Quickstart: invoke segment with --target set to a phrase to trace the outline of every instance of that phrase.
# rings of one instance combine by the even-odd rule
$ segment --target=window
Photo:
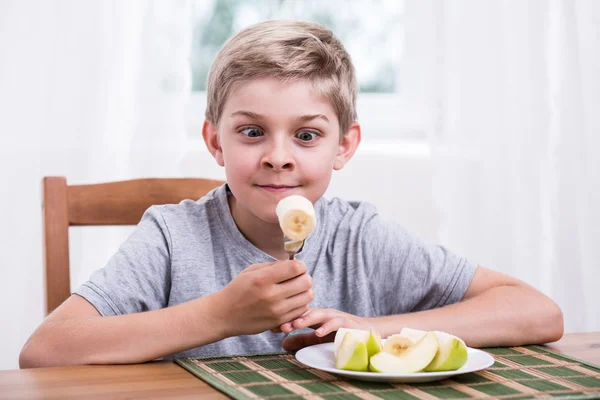
[[[363,141],[395,141],[399,139],[425,139],[422,115],[410,97],[412,83],[416,77],[402,74],[406,61],[404,56],[405,22],[406,16],[405,2],[400,0],[193,0],[193,32],[191,66],[192,70],[192,98],[188,112],[189,134],[192,138],[199,138],[206,104],[205,85],[208,71],[215,55],[223,43],[236,32],[251,24],[269,19],[295,19],[319,22],[331,29],[342,42],[351,56],[355,65],[359,87],[359,94],[357,104],[359,121],[363,130]]]

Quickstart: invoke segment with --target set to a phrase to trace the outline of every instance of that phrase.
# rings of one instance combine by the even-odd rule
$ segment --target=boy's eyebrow
[[[267,119],[262,115],[250,111],[240,110],[232,113],[230,116],[233,117],[237,115],[241,115],[257,120],[262,120]],[[308,115],[297,116],[297,120],[304,122],[313,120],[318,118],[322,119],[329,123],[329,119],[325,115],[321,114],[310,114]]]
[[[303,122],[310,121],[314,119],[320,118],[326,121],[327,122],[329,122],[329,120],[325,115],[321,114],[314,114],[312,115],[306,115],[300,116],[297,118],[298,120]]]
[[[266,118],[265,117],[259,114],[250,111],[238,110],[240,111],[236,111],[231,114],[230,117],[233,117],[237,115],[241,115],[246,116],[253,119],[259,120],[263,120]]]

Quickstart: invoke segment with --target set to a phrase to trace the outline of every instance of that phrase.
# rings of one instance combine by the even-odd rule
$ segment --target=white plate
[[[494,359],[491,355],[478,349],[468,348],[468,360],[466,364],[458,370],[441,372],[422,372],[406,374],[400,374],[352,371],[343,370],[335,368],[334,343],[326,343],[310,346],[302,349],[297,352],[295,356],[297,360],[309,367],[340,375],[350,379],[381,382],[428,382],[445,379],[458,375],[468,373],[485,369],[493,365]]]

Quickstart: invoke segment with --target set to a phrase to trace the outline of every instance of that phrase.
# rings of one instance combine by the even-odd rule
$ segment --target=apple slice
[[[334,353],[337,358],[338,351],[342,341],[347,333],[351,333],[357,340],[366,342],[367,347],[368,351],[369,357],[381,351],[383,346],[380,333],[374,330],[365,330],[345,328],[340,328],[336,333],[334,341]]]
[[[438,353],[429,365],[424,369],[427,371],[432,372],[456,370],[462,367],[468,361],[468,352],[464,341],[457,337],[443,332],[436,331],[435,333],[440,343],[440,348]]]
[[[336,359],[336,368],[345,370],[360,371],[367,371],[368,369],[369,360],[366,342],[355,338],[351,332],[346,332],[346,333],[340,345]]]
[[[337,356],[339,348],[346,334],[347,333],[351,333],[354,337],[356,339],[360,341],[367,341],[370,333],[368,330],[353,329],[345,328],[339,328],[336,334],[334,341],[334,354]]]
[[[421,330],[409,328],[404,327],[401,331],[397,336],[404,337],[408,338],[414,342],[418,342],[419,341],[425,336],[428,331]]]
[[[372,330],[371,330],[366,341],[366,345],[368,353],[369,358],[378,353],[383,350],[382,349],[382,345],[381,336],[379,332]]]
[[[439,349],[439,343],[436,335],[432,332],[428,332],[421,340],[398,356],[385,352],[381,352],[370,358],[369,369],[374,372],[389,373],[412,373],[421,371],[427,367],[435,357]]]
[[[433,372],[456,370],[463,366],[468,361],[468,353],[466,345],[463,340],[453,335],[440,331],[434,331],[440,343],[440,349],[437,355],[425,369],[426,371]],[[426,334],[426,331],[407,328],[403,328],[400,335],[408,338],[412,340],[418,340]]]

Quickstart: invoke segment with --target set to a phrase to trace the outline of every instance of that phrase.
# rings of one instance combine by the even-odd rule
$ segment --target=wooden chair
[[[85,185],[68,185],[65,177],[43,177],[44,264],[45,262],[46,312],[51,312],[70,296],[69,226],[114,225],[136,225],[140,220],[145,210],[152,205],[167,204],[175,204],[185,199],[197,200],[213,189],[223,184],[223,181],[194,178],[169,178],[141,179]]]

